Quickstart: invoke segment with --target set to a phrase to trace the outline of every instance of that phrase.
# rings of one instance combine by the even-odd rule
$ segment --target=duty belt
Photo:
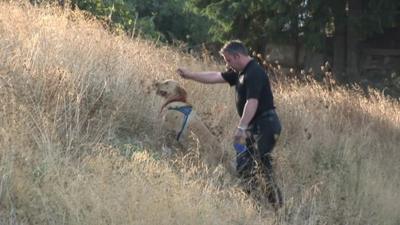
[[[251,122],[249,126],[251,127],[252,126],[260,119],[264,117],[272,116],[276,115],[276,113],[275,109],[272,109],[264,111],[255,117]]]
[[[269,109],[271,110],[267,110],[263,112],[259,115],[258,114],[257,118],[260,117],[267,116],[276,115],[276,113],[275,109]]]

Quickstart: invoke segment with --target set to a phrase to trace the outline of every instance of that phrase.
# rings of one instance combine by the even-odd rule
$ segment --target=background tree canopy
[[[385,28],[398,26],[400,19],[400,1],[396,0],[329,0],[325,1],[319,0],[315,1],[303,0],[259,0],[245,1],[223,0],[113,0],[73,0],[72,4],[83,10],[88,10],[98,17],[106,18],[116,26],[130,32],[140,30],[143,35],[154,38],[159,38],[164,41],[180,40],[192,44],[199,44],[203,42],[222,42],[235,38],[242,40],[256,49],[261,50],[266,41],[286,43],[295,43],[301,40],[308,46],[317,50],[325,49],[325,37],[335,36],[335,31],[343,29],[347,26],[359,32],[359,40],[376,33],[383,32]]]
[[[210,18],[213,22],[210,31],[212,37],[216,40],[224,41],[233,37],[239,38],[254,46],[258,46],[268,40],[272,40],[276,42],[294,42],[300,37],[310,47],[320,49],[324,47],[324,38],[330,35],[334,35],[335,28],[346,26],[350,26],[360,32],[362,39],[377,32],[383,32],[384,28],[398,26],[400,21],[400,2],[396,0],[331,0],[325,1],[319,0],[315,1],[303,0],[287,0],[283,1],[277,0],[239,1],[228,0],[190,0],[193,6],[197,8],[202,14]],[[348,16],[354,12],[357,16],[348,21]]]
[[[223,0],[71,0],[72,9],[77,7],[82,10],[86,10],[110,24],[113,29],[126,32],[132,36],[139,36],[171,43],[177,42],[195,46],[204,43],[213,43],[219,45],[228,40],[239,39],[243,41],[252,49],[263,53],[267,42],[295,46],[295,67],[299,69],[298,58],[300,47],[327,55],[333,59],[334,70],[339,74],[353,75],[358,73],[357,69],[359,50],[359,43],[367,38],[383,32],[387,29],[400,27],[400,0],[300,0],[253,0],[245,1]],[[30,0],[35,4],[41,1],[55,1],[53,0]],[[60,4],[65,5],[64,0],[57,0]]]
[[[71,3],[82,10],[87,10],[99,18],[104,19],[112,25],[112,27],[123,30],[132,35],[140,35],[146,38],[155,39],[167,42],[172,42],[177,40],[194,44],[205,42],[209,39],[208,33],[209,21],[207,17],[198,13],[190,9],[189,4],[184,0],[130,0],[126,1],[122,0],[75,0]]]

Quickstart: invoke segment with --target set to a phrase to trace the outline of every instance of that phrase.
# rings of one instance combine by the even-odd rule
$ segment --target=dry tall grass
[[[156,47],[154,43],[109,34],[95,21],[77,12],[62,12],[52,8],[36,8],[23,4],[0,2],[0,9],[0,197],[0,223],[21,224],[399,224],[400,194],[398,190],[400,182],[400,103],[373,92],[370,98],[363,97],[357,90],[338,87],[329,88],[314,82],[302,83],[295,81],[274,83],[275,98],[284,128],[281,140],[275,150],[277,173],[287,204],[278,214],[262,212],[234,186],[220,186],[212,178],[204,177],[197,167],[180,167],[183,171],[178,171],[166,162],[157,160],[158,112],[161,102],[148,88],[153,79],[177,78],[174,71],[178,65],[186,65],[194,70],[221,69],[220,65],[196,60],[167,47]],[[189,91],[189,98],[212,130],[221,131],[219,137],[223,145],[228,148],[237,117],[233,107],[232,90],[226,85],[207,86],[180,80]]]

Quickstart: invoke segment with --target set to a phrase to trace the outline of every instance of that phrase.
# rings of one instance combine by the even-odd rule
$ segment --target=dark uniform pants
[[[238,166],[237,168],[239,176],[245,181],[248,191],[250,192],[258,187],[261,187],[263,191],[267,196],[269,202],[276,206],[282,206],[283,201],[281,192],[275,181],[272,163],[271,153],[281,132],[281,124],[275,110],[270,110],[265,112],[256,118],[249,127],[250,134],[246,141],[246,144],[249,150],[247,154],[241,156],[238,160]]]

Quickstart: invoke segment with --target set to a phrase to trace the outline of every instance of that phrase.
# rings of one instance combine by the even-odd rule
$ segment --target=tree
[[[326,40],[333,37],[334,41],[332,52],[334,56],[334,64],[338,73],[357,74],[357,65],[358,45],[359,41],[377,33],[383,32],[385,28],[399,26],[399,19],[400,1],[396,0],[287,0],[255,0],[249,1],[219,0],[190,0],[191,4],[197,8],[199,12],[208,17],[214,22],[210,31],[214,39],[223,42],[229,39],[238,38],[242,40],[259,51],[263,52],[266,41],[278,42],[295,45],[298,53],[299,44],[304,44],[306,48],[316,51],[328,51],[331,47],[326,44]]]
[[[276,39],[285,42],[295,39],[298,33],[298,17],[293,15],[299,15],[300,8],[297,3],[301,0],[287,1],[262,0],[254,1],[249,1],[215,0],[191,0],[192,5],[198,9],[204,15],[210,18],[212,22],[210,30],[214,41],[218,41],[223,42],[229,39],[240,39],[254,48],[259,51],[263,51],[266,40]]]
[[[395,27],[400,25],[399,19],[400,13],[400,2],[393,0],[381,0],[377,1],[371,0],[342,0],[340,1],[330,2],[326,5],[333,11],[331,16],[334,23],[334,69],[337,75],[341,75],[346,74],[347,77],[353,78],[358,76],[359,74],[358,68],[359,42],[378,33],[383,33],[385,29]]]
[[[74,0],[74,5],[78,6],[81,10],[87,10],[98,17],[107,21],[115,28],[119,28],[129,33],[135,32],[137,34],[139,30],[141,35],[147,38],[157,39],[163,41],[173,42],[176,40],[187,42],[203,42],[208,39],[208,35],[203,35],[208,33],[208,27],[207,18],[198,14],[193,13],[193,11],[189,10],[185,0],[110,0],[106,1],[100,0]]]

